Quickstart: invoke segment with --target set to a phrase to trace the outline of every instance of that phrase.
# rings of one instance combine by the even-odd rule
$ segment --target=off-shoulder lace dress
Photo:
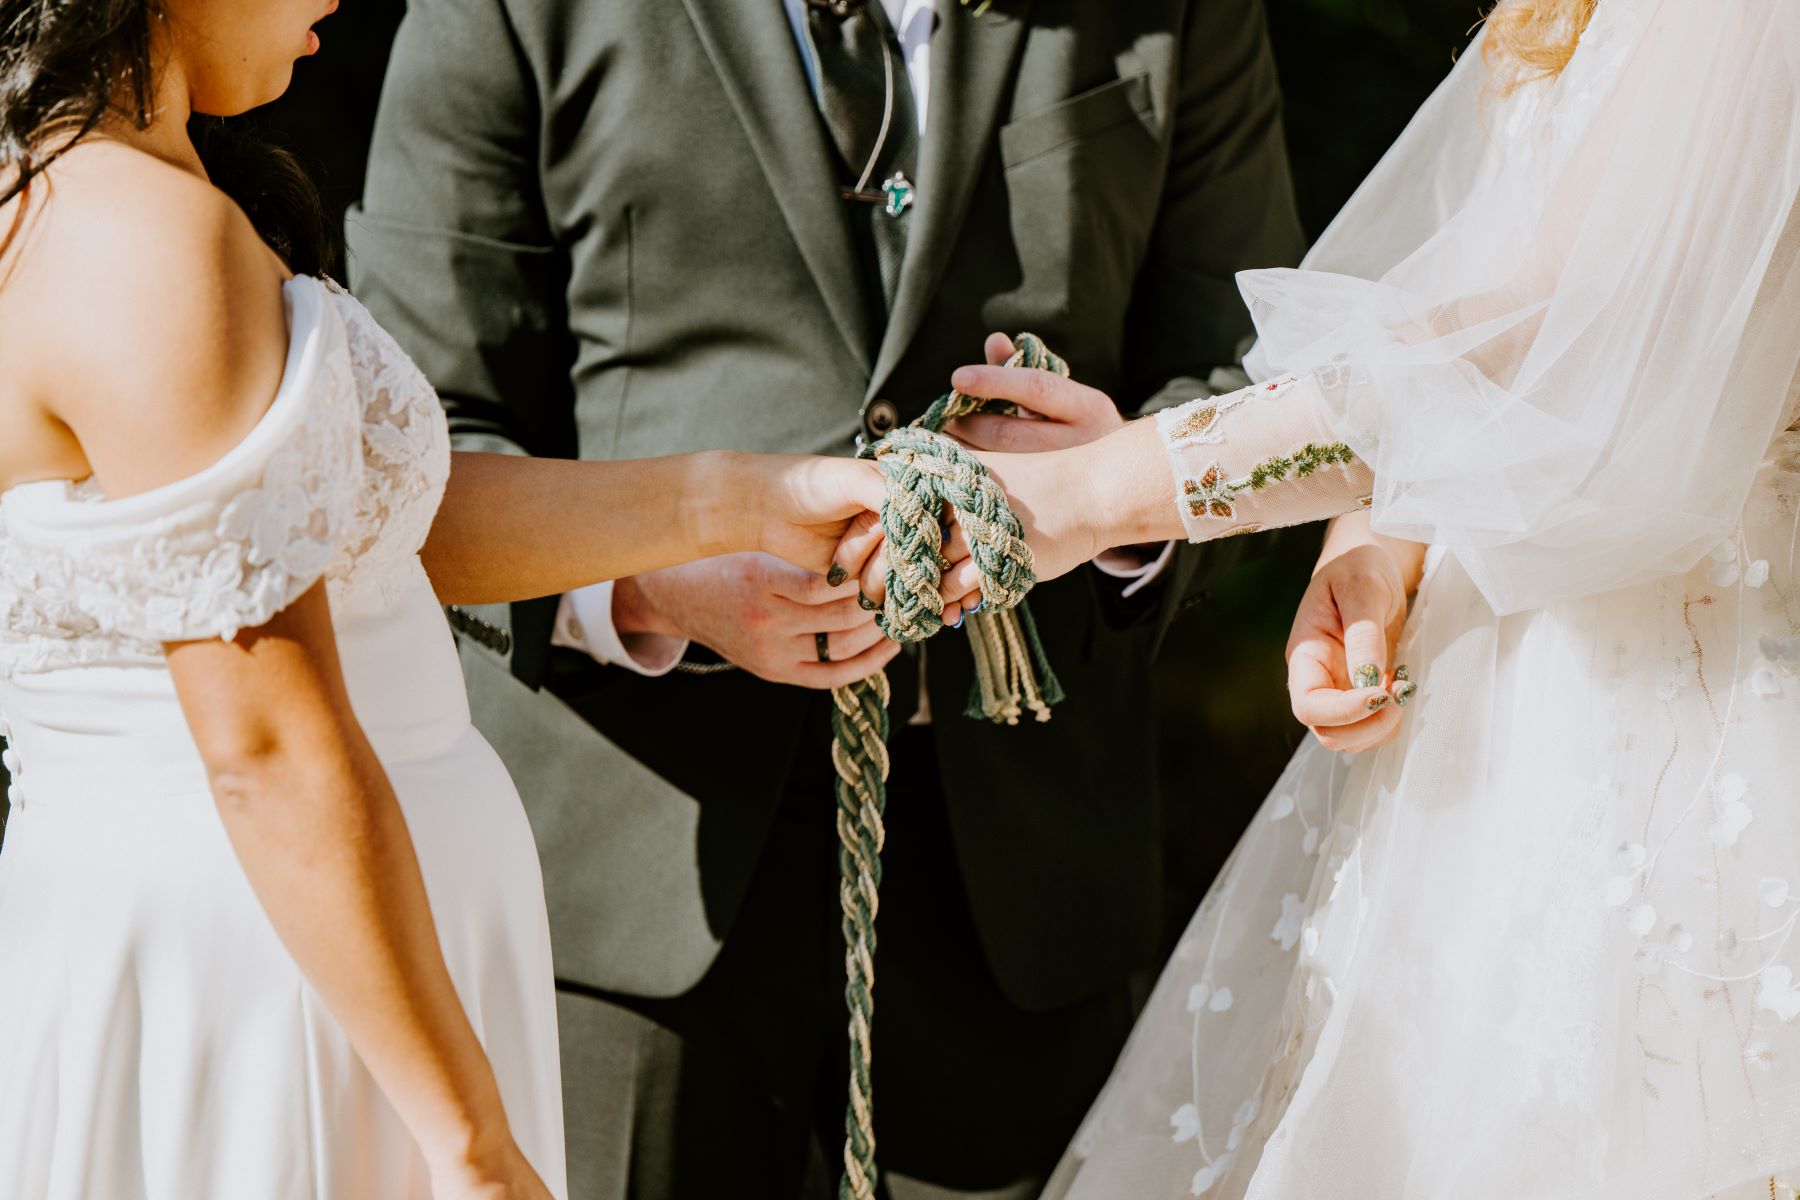
[[[443,950],[466,1007],[494,1062],[515,1134],[560,1196],[563,1167],[552,970],[536,852],[511,780],[470,723],[452,638],[418,558],[449,475],[448,433],[436,397],[420,373],[358,303],[335,285],[302,277],[285,285],[291,342],[281,387],[264,417],[236,447],[201,473],[140,495],[108,501],[89,483],[29,483],[0,496],[0,729],[8,739],[12,809],[0,857],[0,1196],[25,1198],[348,1200],[429,1195],[423,1165],[409,1136],[274,934],[226,841],[163,660],[164,642],[231,637],[262,624],[325,579],[351,704],[397,791],[421,861]]]

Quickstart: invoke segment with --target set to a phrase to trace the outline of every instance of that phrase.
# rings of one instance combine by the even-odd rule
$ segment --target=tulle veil
[[[1255,377],[1335,366],[1337,386],[1327,389],[1333,422],[1376,471],[1376,524],[1386,533],[1447,546],[1503,614],[1687,569],[1734,526],[1758,462],[1785,417],[1800,347],[1793,267],[1800,162],[1800,6],[1792,0],[1602,0],[1574,59],[1559,80],[1503,92],[1476,43],[1296,270],[1249,271],[1239,278],[1260,336],[1249,363]]]

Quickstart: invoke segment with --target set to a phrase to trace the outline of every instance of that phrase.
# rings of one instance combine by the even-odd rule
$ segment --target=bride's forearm
[[[324,585],[320,583],[266,624],[235,639],[173,643],[166,648],[169,671],[196,747],[205,765],[223,829],[269,922],[399,1114],[435,1171],[504,1159],[514,1148],[493,1070],[461,1004],[442,954],[418,859],[399,800],[348,705]]]
[[[1092,531],[1095,553],[1121,546],[1183,540],[1187,537],[1175,501],[1176,481],[1170,460],[1164,451],[1153,419],[1138,419],[1102,439],[1067,452],[1078,457],[1071,474],[1081,484],[1072,491],[1082,504],[1082,514]]]
[[[979,456],[1006,491],[1032,549],[1038,579],[1055,578],[1112,547],[1181,539],[1186,536],[1173,501],[1174,478],[1151,421],[1139,419],[1097,441],[1063,450],[1028,454],[983,454]]]
[[[633,461],[595,462],[474,453],[455,453],[447,491],[421,555],[438,596],[446,604],[494,603],[546,595],[704,557],[752,548],[756,538],[756,509],[762,484],[748,456],[725,451]]]
[[[988,457],[988,463],[1011,495],[1039,561],[1039,578],[1055,576],[1113,546],[1177,539],[1201,542],[1334,517],[1368,505],[1373,488],[1372,472],[1328,425],[1316,378],[1287,377],[1222,396],[1203,398],[1131,424],[1097,442],[1048,455]],[[1418,563],[1405,561],[1415,552],[1396,548],[1396,559],[1416,582]]]

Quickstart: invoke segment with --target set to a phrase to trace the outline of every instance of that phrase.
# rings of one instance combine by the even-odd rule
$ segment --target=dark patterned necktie
[[[806,0],[806,28],[818,69],[819,107],[838,153],[842,188],[852,209],[852,225],[872,259],[884,312],[891,309],[899,281],[914,194],[918,137],[917,118],[904,59],[880,0]]]

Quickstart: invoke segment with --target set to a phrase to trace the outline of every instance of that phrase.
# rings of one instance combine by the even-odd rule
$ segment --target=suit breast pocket
[[[1134,123],[1143,148],[1154,150],[1156,140],[1151,130],[1153,106],[1149,75],[1145,73],[1112,81],[1058,103],[1048,109],[1014,120],[999,130],[1002,164],[1010,171],[1101,134],[1115,133],[1129,141],[1133,131],[1120,129]]]
[[[1151,76],[1142,74],[1112,81],[1004,125],[998,135],[1014,238],[1023,274],[1022,293],[1057,315],[1067,314],[1076,296],[1092,315],[1122,313],[1156,219],[1165,159],[1163,140],[1156,127]]]

